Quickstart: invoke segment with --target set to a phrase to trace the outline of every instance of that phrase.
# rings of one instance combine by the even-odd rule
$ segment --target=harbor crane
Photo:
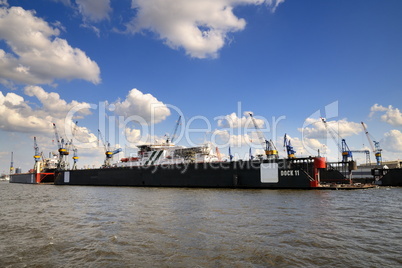
[[[110,143],[108,142],[106,143],[103,138],[101,131],[98,128],[98,132],[100,139],[101,140],[105,150],[105,156],[104,167],[111,167],[113,158],[114,155],[121,152],[123,150],[120,148],[116,149],[112,151],[110,147]]]
[[[327,123],[324,118],[321,118],[322,122],[324,123],[327,130],[331,135],[331,136],[334,141],[338,146],[340,153],[341,151],[342,157],[342,162],[348,162],[350,157],[351,162],[352,160],[353,162],[353,153],[364,153],[366,156],[366,164],[370,164],[370,151],[368,150],[350,150],[347,144],[345,139],[341,138],[341,145],[338,144],[336,136],[333,131],[333,130],[328,127]]]
[[[249,159],[251,162],[254,158],[254,156],[252,154],[252,149],[250,146],[249,151]]]
[[[284,139],[284,146],[286,149],[287,154],[288,158],[296,158],[295,155],[296,151],[294,150],[290,140],[287,136],[285,132]]]
[[[176,124],[175,128],[172,135],[167,137],[166,142],[167,144],[172,143],[173,143],[173,139],[174,140],[179,126],[181,122],[181,116],[179,116],[179,117]]]
[[[352,151],[349,148],[347,144],[345,139],[342,138],[341,141],[341,146],[338,142],[336,135],[332,129],[327,125],[327,121],[323,118],[321,118],[321,120],[324,124],[327,131],[331,136],[335,143],[337,144],[338,148],[342,155],[342,162],[348,162],[350,157],[351,162],[352,161],[353,161]]]
[[[266,140],[263,134],[259,128],[251,112],[249,115],[251,118],[255,128],[257,132],[258,137],[265,151],[265,153],[268,159],[277,159],[278,157],[278,152],[272,140]]]
[[[78,169],[77,168],[77,163],[79,158],[78,155],[78,151],[76,147],[74,147],[73,150],[73,157],[72,157],[74,162],[72,168],[74,170]]]
[[[11,152],[11,160],[10,165],[9,174],[12,174],[14,171],[13,156],[13,152]]]
[[[232,161],[234,157],[231,152],[231,150],[230,145],[228,151],[229,156],[229,160]]]
[[[39,163],[41,156],[37,142],[36,137],[34,137],[34,151],[35,153],[33,157],[34,157],[35,161],[34,170],[38,170],[40,168],[39,165],[40,165]]]
[[[78,121],[76,121],[75,124],[72,135],[72,138],[70,142],[71,147],[73,151],[73,155],[72,160],[73,158],[73,164],[72,169],[75,170],[77,169],[77,163],[79,158],[78,155],[78,149],[74,146],[73,141],[74,136],[76,132],[77,128]]]
[[[379,142],[375,141],[374,139],[369,133],[367,129],[365,124],[362,121],[361,123],[362,125],[367,138],[373,153],[374,153],[376,160],[376,165],[381,165],[382,163],[382,156],[381,152],[382,150],[380,147],[380,146]]]
[[[65,143],[63,138],[59,138],[59,136],[56,125],[57,124],[53,123],[53,126],[57,143],[58,145],[59,158],[58,161],[57,168],[63,170],[68,169],[69,165],[69,164],[66,158],[69,155],[68,144],[69,143]]]

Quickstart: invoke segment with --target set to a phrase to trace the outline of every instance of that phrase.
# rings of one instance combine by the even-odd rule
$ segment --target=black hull
[[[12,183],[34,184],[53,183],[54,183],[55,177],[55,170],[47,170],[40,173],[26,173],[12,174],[11,173],[9,182]]]
[[[383,173],[385,173],[386,174],[382,176],[380,180],[380,185],[383,186],[402,186],[402,170],[401,168],[397,168],[395,169],[385,169],[379,170]]]
[[[11,183],[15,183],[32,184],[36,184],[36,178],[35,173],[22,173],[20,174],[12,174],[11,173],[9,182]]]
[[[60,171],[56,176],[55,185],[88,185],[111,186],[176,187],[225,188],[266,188],[309,189],[317,187],[318,183],[314,178],[316,171],[313,166],[313,159],[302,159],[297,162],[283,159],[272,162],[247,161],[204,163],[198,163],[174,165],[139,167],[110,168],[98,169]]]

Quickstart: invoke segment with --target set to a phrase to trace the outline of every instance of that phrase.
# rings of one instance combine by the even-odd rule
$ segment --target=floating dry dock
[[[33,174],[17,174],[11,175],[10,182],[27,183],[41,183],[53,181],[57,185],[83,185],[106,186],[157,187],[184,187],[217,188],[260,189],[359,189],[366,188],[370,186],[355,185],[339,171],[332,168],[323,157],[294,158],[278,158],[276,154],[268,155],[266,159],[260,158],[247,161],[220,161],[213,155],[211,146],[204,146],[185,148],[166,143],[165,144],[147,145],[139,146],[138,157],[125,158],[114,164],[107,160],[102,168],[94,169],[72,169],[62,170],[60,164],[38,166]],[[341,165],[347,170],[352,170],[354,162],[342,162]]]
[[[356,184],[329,184],[321,182],[331,178],[321,176],[321,172],[327,176],[334,173],[323,172],[326,168],[325,158],[319,157],[311,157],[313,158],[290,159],[281,159],[258,161],[246,161],[195,163],[168,165],[119,167],[81,170],[68,170],[58,172],[55,177],[55,185],[87,185],[112,186],[157,187],[183,187],[216,188],[261,189],[364,189],[375,186]]]

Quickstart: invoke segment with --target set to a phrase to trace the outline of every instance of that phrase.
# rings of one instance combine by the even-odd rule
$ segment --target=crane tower
[[[108,142],[106,143],[103,138],[101,131],[98,128],[99,139],[101,140],[105,150],[105,156],[104,167],[111,167],[113,158],[114,155],[122,151],[121,147],[117,149],[112,151],[110,147],[110,143]]]
[[[277,159],[278,157],[278,152],[272,140],[266,140],[263,134],[259,128],[251,112],[249,115],[251,118],[255,128],[257,132],[258,137],[265,151],[265,153],[268,159]]]
[[[68,143],[65,143],[63,138],[59,138],[59,136],[56,125],[57,124],[53,123],[53,126],[58,147],[59,156],[57,168],[63,170],[67,169],[69,168],[69,164],[67,158],[68,154],[69,156]]]
[[[376,165],[381,165],[382,161],[382,156],[381,152],[382,150],[380,147],[380,146],[379,142],[375,141],[374,139],[369,133],[364,123],[362,121],[361,123],[362,125],[367,138],[373,153],[374,153],[376,160]]]

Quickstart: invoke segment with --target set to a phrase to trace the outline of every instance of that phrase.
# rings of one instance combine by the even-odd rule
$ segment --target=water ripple
[[[400,254],[402,250],[402,188],[383,188],[358,191],[241,190],[107,187],[80,187],[0,183],[0,202],[2,206],[0,213],[0,267],[212,267],[398,267],[402,265]]]

